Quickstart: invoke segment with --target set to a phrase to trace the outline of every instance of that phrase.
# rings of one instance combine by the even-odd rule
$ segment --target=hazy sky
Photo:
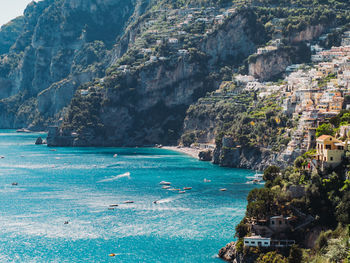
[[[0,0],[0,26],[8,22],[14,18],[23,14],[23,12],[28,3],[29,3],[33,0]]]

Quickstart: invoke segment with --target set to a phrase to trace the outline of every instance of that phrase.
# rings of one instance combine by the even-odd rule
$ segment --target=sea
[[[18,133],[13,130],[0,130],[0,262],[173,262],[222,262],[216,255],[221,247],[234,240],[235,226],[244,216],[247,203],[246,198],[250,190],[258,186],[248,183],[247,177],[254,175],[254,171],[219,167],[208,162],[203,162],[183,154],[164,149],[146,148],[69,148],[63,147],[51,148],[44,145],[35,145],[35,141],[39,136],[46,137],[46,134],[30,133]],[[171,182],[170,189],[162,189],[161,181]],[[193,187],[183,193],[171,189],[183,189],[183,187]],[[219,190],[226,187],[226,191]]]

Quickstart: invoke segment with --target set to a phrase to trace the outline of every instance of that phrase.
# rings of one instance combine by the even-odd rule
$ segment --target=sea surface
[[[255,172],[247,170],[222,168],[207,162],[201,162],[186,155],[162,149],[142,148],[50,148],[44,145],[33,145],[39,134],[24,134],[9,130],[0,130],[0,156],[5,156],[0,161],[0,262],[222,262],[216,256],[220,248],[234,239],[234,227],[244,217],[247,193],[257,185],[247,184],[247,176],[252,176]],[[158,183],[163,180],[171,182],[175,188],[194,187],[182,194],[164,189]],[[119,204],[114,210],[107,209],[111,204]],[[220,188],[228,188],[225,192],[219,191]],[[128,200],[135,203],[124,204]],[[212,180],[206,183],[203,179]],[[19,185],[12,185],[15,181]],[[115,256],[109,257],[112,252]]]

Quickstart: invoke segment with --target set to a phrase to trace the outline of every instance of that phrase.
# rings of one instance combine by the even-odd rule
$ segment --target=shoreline
[[[184,147],[178,148],[178,146],[163,146],[162,149],[164,149],[174,151],[181,153],[183,153],[192,157],[199,160],[199,156],[198,156],[201,150],[188,147]]]

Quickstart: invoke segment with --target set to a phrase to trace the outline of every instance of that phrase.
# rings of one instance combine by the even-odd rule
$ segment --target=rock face
[[[213,156],[213,152],[210,150],[207,150],[199,152],[199,155],[198,156],[201,161],[212,161]]]
[[[2,26],[0,32],[0,55],[7,53],[14,44],[19,36],[22,32],[24,24],[24,18],[25,17],[21,16],[17,18]]]
[[[43,141],[41,137],[38,137],[35,143],[36,145],[40,145],[43,144]]]
[[[221,248],[218,254],[219,257],[224,260],[228,262],[239,262],[236,259],[236,254],[237,254],[235,246],[235,242],[230,242],[232,243],[228,243],[225,247]]]
[[[109,63],[110,58],[108,55],[118,37],[122,35],[125,25],[136,11],[137,1],[125,0],[118,1],[114,0],[65,0],[61,1],[45,0],[43,1],[30,3],[24,12],[24,16],[13,21],[0,29],[0,54],[5,53],[0,58],[0,100],[0,108],[7,108],[11,103],[11,110],[7,111],[0,119],[0,128],[15,128],[20,126],[26,126],[35,119],[48,119],[53,117],[68,105],[74,94],[77,87],[97,77],[101,77]],[[28,118],[21,118],[21,106],[28,104],[29,99],[36,108]],[[9,28],[17,27],[21,25],[21,29],[13,30],[13,35],[8,35]]]
[[[217,83],[209,77],[210,70],[219,62],[221,57],[229,57],[235,62],[255,51],[256,42],[264,32],[250,26],[255,24],[253,12],[247,9],[233,15],[233,16],[214,32],[198,42],[197,47],[192,49],[187,55],[180,57],[172,57],[165,61],[158,61],[146,64],[132,71],[122,73],[112,73],[104,78],[103,83],[94,84],[94,91],[91,95],[99,97],[99,111],[95,127],[79,126],[78,118],[81,112],[74,112],[71,104],[67,122],[63,124],[63,129],[72,132],[80,130],[78,137],[73,140],[73,146],[82,145],[102,145],[129,146],[163,144],[175,144],[180,136],[186,111],[189,105],[193,103],[207,92],[216,89]],[[83,97],[78,94],[76,98],[80,106],[84,105],[86,101],[90,100],[89,96]],[[215,49],[217,42],[223,49]],[[103,130],[96,131],[96,126],[103,127]],[[98,113],[90,113],[91,116]],[[71,126],[73,122],[78,124]]]
[[[305,45],[299,45],[291,47],[286,48],[286,47],[260,55],[256,55],[248,60],[248,68],[249,74],[260,80],[264,81],[269,80],[274,77],[284,72],[288,65],[306,62],[309,62],[311,54],[308,49]]]
[[[257,257],[256,255],[249,253],[250,254],[245,254],[241,252],[238,252],[236,248],[236,243],[234,242],[230,242],[232,243],[228,243],[225,247],[221,248],[218,254],[219,257],[224,260],[231,263],[253,263],[256,261]]]
[[[213,162],[220,165],[220,166],[237,168],[241,168],[259,170],[263,170],[272,165],[278,165],[284,168],[288,163],[281,161],[279,154],[273,152],[267,149],[248,147],[231,147],[223,147],[221,148],[216,148],[214,152]]]

